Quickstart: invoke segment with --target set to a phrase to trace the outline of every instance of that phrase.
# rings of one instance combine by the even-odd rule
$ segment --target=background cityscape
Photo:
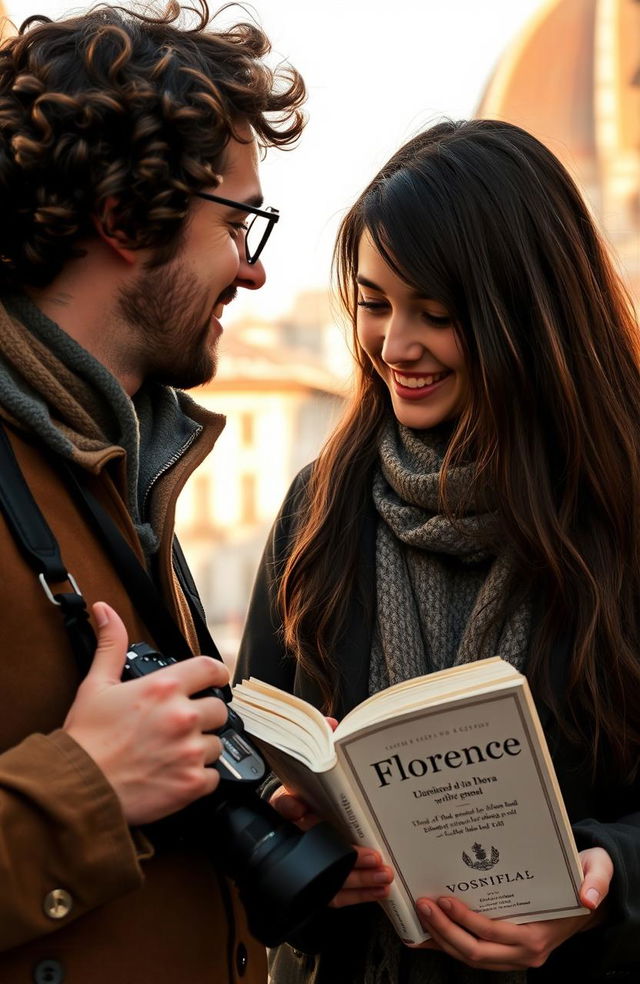
[[[264,321],[249,313],[224,328],[217,379],[195,394],[197,399],[227,416],[227,425],[213,453],[193,477],[179,504],[178,532],[195,574],[217,641],[229,662],[234,658],[259,557],[283,495],[298,469],[314,458],[332,423],[337,419],[348,384],[350,360],[345,329],[327,288],[294,294],[288,313]],[[640,2],[636,0],[553,0],[537,5],[531,17],[501,53],[470,115],[507,119],[532,131],[560,157],[579,183],[619,263],[631,294],[640,302]],[[362,173],[361,186],[373,175]]]
[[[307,128],[292,155],[271,151],[261,169],[266,203],[281,208],[281,218],[265,252],[268,284],[256,294],[244,290],[226,311],[216,380],[193,394],[202,404],[227,416],[227,424],[212,454],[193,476],[178,503],[177,530],[198,583],[216,640],[229,663],[235,657],[253,579],[268,532],[289,483],[300,468],[313,459],[339,413],[349,384],[348,331],[329,292],[331,250],[340,218],[373,175],[402,142],[441,117],[494,117],[521,124],[548,145],[575,177],[616,257],[631,294],[640,305],[640,0],[404,0],[323,0],[322,8],[306,11],[294,0],[255,0],[255,5],[231,6],[220,15],[228,20],[256,19],[274,42],[274,62],[289,59],[304,75],[309,91]],[[70,12],[68,0],[4,0],[8,16],[15,25],[37,11],[55,18]]]

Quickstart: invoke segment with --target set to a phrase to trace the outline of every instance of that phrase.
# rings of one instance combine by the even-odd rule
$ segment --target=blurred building
[[[501,59],[474,114],[478,117],[497,118],[516,123],[535,134],[560,158],[579,183],[619,261],[622,272],[636,300],[640,302],[640,0],[547,0]]]
[[[340,410],[346,386],[344,368],[344,339],[338,345],[327,293],[314,291],[298,296],[291,314],[274,323],[248,319],[229,326],[222,337],[218,372],[212,383],[193,393],[199,403],[226,416],[227,422],[212,454],[195,473],[178,501],[177,532],[195,577],[218,645],[226,659],[233,661],[257,565],[271,525],[292,478],[306,464],[313,460]]]

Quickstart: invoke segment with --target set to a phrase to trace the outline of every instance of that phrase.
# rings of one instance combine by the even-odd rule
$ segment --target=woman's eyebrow
[[[373,282],[364,277],[358,274],[355,281],[361,286],[367,287],[371,289],[375,290],[379,292],[383,292],[381,288]]]
[[[356,281],[358,285],[383,293],[385,293],[383,289],[367,278],[359,274],[356,277]],[[435,300],[426,294],[413,290],[411,292],[411,296],[420,300]]]

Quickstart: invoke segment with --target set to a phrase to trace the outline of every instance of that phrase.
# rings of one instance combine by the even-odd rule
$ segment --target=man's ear
[[[139,258],[139,250],[133,249],[128,238],[112,223],[117,202],[116,197],[110,196],[105,201],[100,213],[92,215],[92,222],[98,235],[103,242],[117,253],[119,257],[129,265],[136,263]]]

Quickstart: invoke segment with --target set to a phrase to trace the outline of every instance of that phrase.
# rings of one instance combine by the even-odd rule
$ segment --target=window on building
[[[209,524],[211,520],[212,502],[212,496],[211,479],[209,475],[205,474],[200,474],[195,477],[194,482],[194,493],[193,497],[194,511],[194,519],[197,524]]]
[[[182,517],[181,526],[182,530],[191,537],[207,537],[215,534],[215,525],[212,480],[210,475],[205,473],[197,473],[191,480],[191,494],[188,500],[188,508]]]
[[[255,419],[253,414],[249,413],[242,413],[240,419],[241,442],[243,446],[252,446],[255,441]]]
[[[245,524],[250,525],[256,523],[258,514],[257,505],[257,489],[256,476],[250,473],[246,473],[241,476],[241,521]]]

